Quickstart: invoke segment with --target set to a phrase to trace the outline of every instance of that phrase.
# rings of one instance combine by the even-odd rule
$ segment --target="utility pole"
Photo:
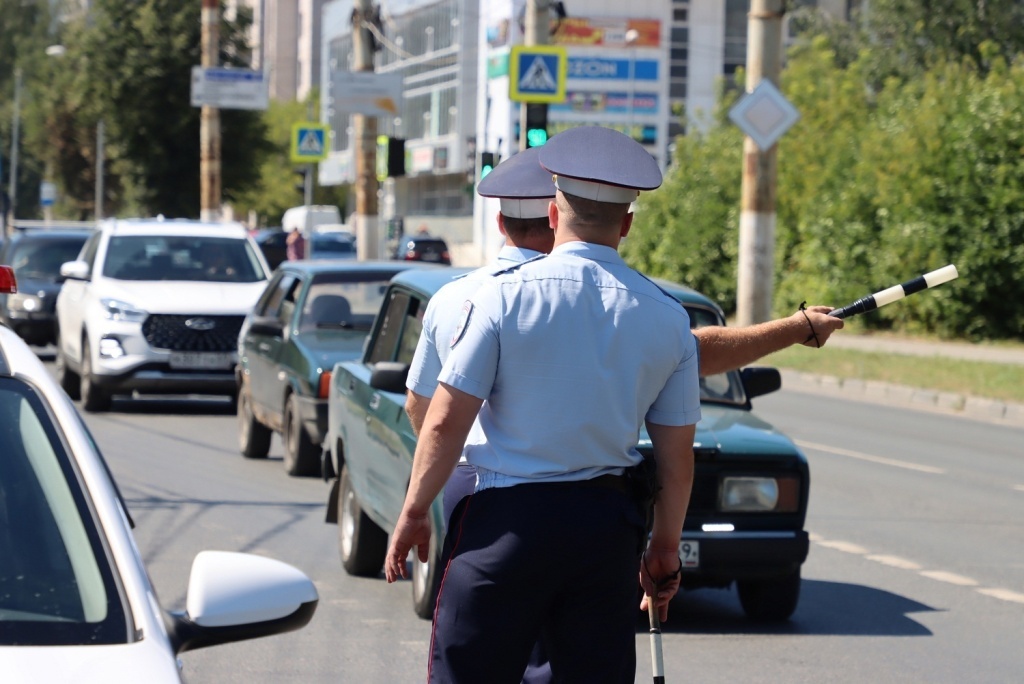
[[[104,194],[105,147],[105,129],[104,120],[100,119],[97,124],[96,137],[96,171],[94,209],[96,222],[104,218],[103,200]]]
[[[221,143],[219,109],[205,104],[201,109],[200,152],[201,220],[212,222],[219,220],[221,207]],[[202,68],[218,67],[219,43],[219,0],[202,0],[201,32]]]
[[[362,260],[382,258],[379,230],[378,201],[378,181],[376,175],[377,121],[375,117],[355,113],[352,117],[353,123],[353,137],[356,147],[356,208],[354,219],[357,241],[357,259]],[[370,0],[355,0],[352,17],[354,62],[353,71],[373,71],[373,43],[368,29],[363,24],[369,22],[372,9]]]
[[[744,139],[739,242],[737,305],[737,324],[743,326],[770,320],[773,294],[773,275],[776,211],[777,144],[766,150],[761,150],[749,136]],[[782,22],[785,11],[786,0],[752,0],[748,21],[747,62],[746,91],[750,92],[765,78],[778,87],[781,68],[782,44]]]
[[[549,24],[549,0],[527,0],[524,21],[524,45],[529,46],[545,45],[549,42],[548,38]],[[520,151],[527,149],[527,133],[528,129],[527,118],[527,104],[520,102],[520,123],[519,146]]]
[[[22,71],[20,67],[15,67],[15,88],[10,161],[9,198],[9,218],[6,228],[11,229],[16,218],[17,182],[19,146],[20,107],[22,84]]]

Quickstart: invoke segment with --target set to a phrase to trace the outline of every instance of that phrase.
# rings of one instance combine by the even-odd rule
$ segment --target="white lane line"
[[[817,543],[822,546],[844,552],[860,555],[868,553],[865,548],[852,543],[840,541],[819,540]]]
[[[1009,590],[996,588],[980,588],[976,590],[979,593],[1002,600],[1024,604],[1024,594]]]
[[[945,469],[909,462],[887,458],[821,444],[801,440],[796,442],[798,446],[870,462],[885,465],[932,474],[945,474]]]
[[[1024,492],[1024,485],[1014,485],[1013,489],[1014,489],[1018,491]]]
[[[912,561],[895,556],[885,555],[868,555],[867,559],[892,567],[909,570],[920,570],[922,566]]]
[[[934,580],[948,583],[960,586],[977,586],[978,582],[970,578],[950,572],[942,571],[922,571],[920,575]]]

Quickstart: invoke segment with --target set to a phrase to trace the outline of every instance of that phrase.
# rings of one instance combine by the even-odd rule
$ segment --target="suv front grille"
[[[231,315],[177,315],[155,314],[148,317],[142,327],[142,331],[148,344],[154,348],[176,351],[207,352],[229,352],[237,349],[238,337],[245,316]]]

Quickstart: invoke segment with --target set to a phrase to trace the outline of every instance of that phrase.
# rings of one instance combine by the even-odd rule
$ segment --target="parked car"
[[[357,259],[355,238],[349,232],[337,231],[316,231],[307,240],[308,254],[308,259]],[[254,238],[268,263],[272,271],[287,259],[287,233],[279,229],[265,229],[257,232]]]
[[[60,383],[72,397],[81,397],[85,411],[107,411],[115,394],[211,394],[235,397],[238,334],[243,321],[265,287],[269,268],[242,224],[217,224],[184,220],[132,219],[105,221],[85,245],[78,260],[64,264],[59,272],[66,279],[57,299],[58,334],[55,364]]]
[[[5,682],[93,681],[98,682],[180,682],[183,678],[177,656],[185,651],[297,630],[311,621],[319,599],[315,587],[306,575],[286,563],[257,555],[203,550],[193,560],[183,610],[169,610],[159,602],[133,536],[131,515],[97,446],[71,401],[33,351],[12,330],[0,325],[0,558],[0,678]],[[13,294],[13,270],[0,266],[0,292]]]
[[[16,294],[0,294],[0,321],[11,328],[30,345],[45,346],[56,342],[56,324],[55,305],[62,281],[59,271],[62,263],[74,260],[93,230],[81,227],[70,227],[54,224],[49,227],[18,230],[0,246],[0,263],[12,266],[20,284],[20,291]]]
[[[448,246],[444,239],[432,236],[415,234],[404,236],[399,240],[395,255],[395,259],[410,261],[419,261],[447,265],[452,265]]]
[[[300,260],[284,262],[275,273],[242,327],[238,340],[238,431],[241,454],[249,459],[267,458],[273,431],[281,434],[285,449],[284,466],[289,475],[318,475],[321,470],[321,447],[327,424],[326,397],[331,371],[336,362],[358,357],[392,276],[418,264],[389,261],[372,262]]]
[[[701,379],[702,417],[695,436],[695,484],[679,547],[683,565],[682,588],[729,587],[735,582],[743,610],[754,619],[786,620],[797,607],[801,569],[810,545],[804,526],[809,490],[808,461],[792,441],[752,413],[751,399],[781,388],[781,377],[776,369],[750,367]],[[376,577],[383,566],[388,537],[399,518],[411,473],[415,438],[405,411],[405,381],[421,329],[423,312],[431,296],[452,277],[450,272],[413,270],[394,277],[361,357],[336,364],[329,383],[327,443],[330,457],[324,461],[324,477],[332,481],[326,521],[337,522],[342,565],[349,574]],[[439,496],[428,515],[434,531],[427,562],[422,563],[413,555],[411,562],[414,611],[423,618],[431,617],[440,575],[439,561],[445,526]],[[726,324],[722,310],[708,298],[679,284],[654,280],[686,307],[693,327]],[[638,450],[647,457],[653,457],[648,433],[641,431]]]

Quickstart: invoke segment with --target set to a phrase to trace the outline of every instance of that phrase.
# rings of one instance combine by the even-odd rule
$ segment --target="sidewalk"
[[[781,369],[784,388],[796,391],[830,394],[845,398],[956,414],[969,418],[1014,427],[1024,427],[1024,405],[992,399],[911,387],[878,381],[866,381]],[[880,352],[930,357],[943,357],[995,363],[1024,365],[1024,349],[970,343],[914,341],[881,335],[847,335],[840,332],[830,337],[826,346],[870,352]]]

